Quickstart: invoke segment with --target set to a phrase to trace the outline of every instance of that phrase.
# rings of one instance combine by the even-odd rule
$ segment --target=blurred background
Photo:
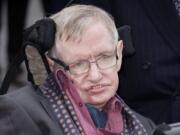
[[[18,3],[14,0],[0,0],[0,85],[7,71],[14,59],[16,57],[22,46],[22,37],[23,29],[31,25],[38,20],[44,18],[42,17],[47,17],[61,10],[70,0],[18,0]],[[11,90],[16,89],[23,86],[27,83],[27,79],[26,70],[23,62],[21,67],[17,69],[17,71],[11,76],[13,80],[10,88]]]
[[[21,31],[22,30],[16,31],[14,27],[18,30],[16,25],[13,27],[14,23],[15,25],[16,23],[20,16],[22,19],[23,17],[20,13],[17,12],[24,12],[25,16],[24,15],[24,26],[21,27],[25,28],[33,24],[36,20],[40,19],[45,16],[45,14],[42,2],[41,0],[30,0],[26,2],[27,7],[24,6],[24,9],[22,10],[21,7],[18,6],[20,5],[16,5],[13,3],[10,4],[12,5],[8,5],[8,0],[1,0],[1,6],[0,33],[0,85],[8,68],[9,64],[8,52],[9,36],[13,36],[9,34],[10,29],[16,32],[11,32],[17,34],[17,33],[21,33]],[[23,63],[20,70],[17,74],[14,80],[11,84],[10,90],[19,89],[17,88],[21,87],[27,83],[26,71],[25,70],[24,63]],[[8,17],[8,6],[12,9],[10,12],[16,12],[17,15],[13,14],[13,16],[11,15],[9,15],[11,18]],[[16,43],[12,43],[12,42],[9,44],[14,44],[18,46],[21,46],[18,43],[16,35],[15,37],[10,40],[15,40]],[[12,21],[11,22],[11,25],[9,25],[8,20]],[[23,25],[23,21],[22,23],[17,22],[20,24],[18,25]],[[22,3],[18,1],[17,3],[19,4]],[[20,9],[22,11],[18,11],[16,11]],[[24,10],[26,10],[27,11],[23,11]],[[10,0],[13,1],[15,0]],[[23,0],[25,1],[27,0]]]

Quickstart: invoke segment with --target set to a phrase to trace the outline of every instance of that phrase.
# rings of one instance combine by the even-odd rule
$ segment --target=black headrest
[[[131,33],[131,27],[129,25],[125,25],[118,28],[118,30],[119,37],[122,41],[123,40],[124,47],[123,52],[123,57],[126,57],[124,58],[131,56],[135,54],[135,47],[134,49]]]
[[[34,24],[30,27],[25,29],[23,33],[24,45],[25,46],[30,43],[35,44],[36,44],[36,47],[37,45],[40,50],[41,48],[42,53],[46,52],[48,50],[52,47],[54,43],[54,39],[56,30],[56,26],[54,21],[52,19],[48,18],[44,18],[44,19],[39,20]]]

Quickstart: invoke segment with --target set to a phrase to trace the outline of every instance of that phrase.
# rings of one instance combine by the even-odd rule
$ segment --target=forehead
[[[96,23],[98,24],[94,24],[88,27],[86,31],[83,34],[80,41],[65,41],[59,44],[57,42],[56,47],[56,49],[58,57],[62,59],[66,62],[71,62],[80,59],[84,59],[89,58],[89,57],[98,55],[102,53],[110,53],[114,51],[115,49],[115,45],[113,45],[112,37],[105,26],[100,23]]]

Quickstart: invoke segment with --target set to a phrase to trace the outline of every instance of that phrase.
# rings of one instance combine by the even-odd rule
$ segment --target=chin
[[[105,99],[99,98],[97,99],[92,99],[90,102],[90,104],[97,106],[102,107],[109,101],[109,99]]]

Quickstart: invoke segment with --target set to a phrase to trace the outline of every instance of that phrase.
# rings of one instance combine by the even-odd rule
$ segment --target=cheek
[[[114,95],[118,89],[119,81],[118,72],[117,71],[117,67],[115,66],[114,68],[110,69],[109,70],[106,75],[107,80],[110,82],[111,87],[109,87],[109,90],[111,97],[113,93],[113,95]]]
[[[76,88],[79,89],[82,87],[85,82],[83,78],[84,77],[78,77],[80,78],[75,77],[77,78],[71,77],[71,79]]]
[[[112,73],[111,76],[110,80],[111,79],[113,89],[117,90],[118,89],[119,81],[118,73]]]
[[[119,79],[116,65],[114,68],[106,70],[103,76],[104,76],[103,81],[104,82],[108,83],[109,85],[110,83],[110,87],[109,87],[111,92],[117,91],[119,83]]]
[[[116,78],[115,82],[116,92],[118,89],[119,83],[119,79],[118,74],[116,74]]]

